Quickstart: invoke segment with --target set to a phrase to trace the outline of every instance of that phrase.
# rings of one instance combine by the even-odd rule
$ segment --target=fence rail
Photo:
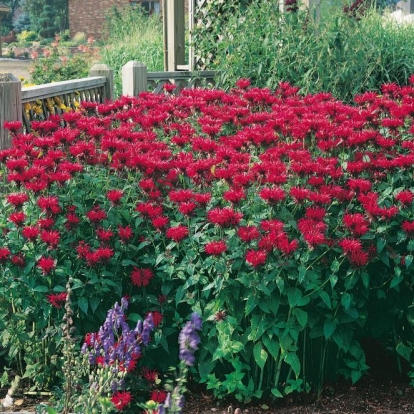
[[[11,74],[0,74],[0,150],[10,146],[10,141],[7,130],[3,127],[4,122],[17,120],[23,122],[25,132],[30,132],[30,122],[34,120],[46,119],[51,115],[62,112],[70,108],[74,109],[83,101],[98,102],[102,103],[109,99],[114,99],[113,72],[106,64],[95,64],[90,71],[88,78],[65,81],[29,87],[22,87],[21,83]],[[130,61],[122,69],[122,95],[137,96],[140,92],[149,91],[156,93],[162,92],[165,84],[172,84],[176,87],[173,93],[178,94],[183,88],[206,87],[214,87],[216,72],[210,71],[191,72],[187,71],[163,72],[147,72],[146,66],[140,62]]]

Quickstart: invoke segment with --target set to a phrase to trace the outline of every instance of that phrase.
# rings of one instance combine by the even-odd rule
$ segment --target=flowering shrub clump
[[[408,337],[414,319],[412,286],[414,239],[413,137],[414,87],[385,84],[380,95],[369,92],[356,96],[352,107],[325,93],[300,97],[295,87],[282,82],[276,90],[253,88],[244,78],[231,90],[183,90],[180,95],[142,93],[139,97],[125,97],[103,104],[84,102],[79,110],[33,123],[31,134],[21,134],[14,123],[10,128],[14,146],[0,152],[4,198],[0,220],[3,235],[0,264],[3,272],[1,311],[15,329],[30,329],[30,338],[13,346],[30,362],[29,348],[57,317],[67,276],[73,276],[73,304],[76,308],[75,323],[80,334],[96,331],[108,308],[118,297],[128,295],[133,323],[138,321],[137,312],[152,312],[154,326],[154,345],[161,345],[154,354],[151,369],[164,369],[175,362],[168,336],[179,335],[176,326],[191,309],[200,313],[204,321],[199,363],[191,367],[195,376],[220,396],[230,393],[241,400],[262,396],[265,390],[277,397],[320,384],[338,373],[357,381],[368,368],[358,338],[368,335],[391,341],[399,354],[409,360],[413,341]],[[24,312],[27,326],[14,316]],[[11,349],[8,358],[18,357]],[[50,344],[60,341],[51,336]]]

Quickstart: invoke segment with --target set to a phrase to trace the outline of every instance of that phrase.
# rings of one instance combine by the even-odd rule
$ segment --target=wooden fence
[[[9,132],[2,127],[5,121],[22,121],[25,133],[30,131],[30,121],[46,119],[52,114],[61,113],[69,108],[75,109],[83,101],[99,102],[101,103],[114,98],[113,77],[113,72],[106,64],[96,64],[91,69],[87,78],[66,81],[28,87],[22,87],[21,82],[11,74],[0,74],[0,150],[10,146]],[[140,62],[130,61],[122,69],[122,95],[137,96],[140,92],[149,91],[156,93],[162,92],[165,84],[169,83],[177,86],[173,93],[179,93],[183,88],[204,87],[211,87],[215,85],[215,71],[189,72],[147,72],[146,66]]]

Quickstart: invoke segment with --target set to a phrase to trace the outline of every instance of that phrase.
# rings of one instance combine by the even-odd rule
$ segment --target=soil
[[[22,78],[26,79],[30,79],[30,73],[27,71],[32,62],[30,59],[20,59],[0,58],[0,73],[11,73],[18,79]]]
[[[183,414],[223,414],[234,413],[238,407],[241,414],[351,414],[361,413],[382,414],[400,414],[407,413],[414,414],[414,387],[410,386],[407,381],[393,380],[386,381],[382,378],[376,378],[371,375],[367,375],[354,386],[346,382],[325,387],[319,399],[313,394],[290,396],[276,402],[267,401],[243,406],[238,403],[216,400],[209,394],[197,394],[191,393],[186,399],[186,403]],[[4,408],[0,413],[34,413],[38,404],[47,402],[47,396],[27,396],[23,391],[18,389],[14,395],[15,405],[9,408]],[[1,396],[5,397],[7,390],[3,389]]]

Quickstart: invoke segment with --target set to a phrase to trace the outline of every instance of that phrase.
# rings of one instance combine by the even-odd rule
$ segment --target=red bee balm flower
[[[124,194],[123,191],[119,190],[111,190],[106,193],[106,195],[107,199],[113,203],[114,205],[118,205],[120,201]]]
[[[7,201],[11,204],[16,208],[20,207],[23,204],[29,199],[27,194],[25,193],[12,193],[7,196]]]
[[[95,206],[94,208],[87,213],[86,214],[87,217],[91,222],[96,223],[97,223],[105,219],[107,216],[104,210],[102,210],[100,206]]]
[[[116,410],[121,411],[127,406],[129,405],[132,400],[132,397],[130,392],[126,391],[118,391],[111,397],[111,401],[114,405],[116,409]]]
[[[168,238],[173,240],[176,242],[178,242],[188,236],[189,232],[187,227],[180,225],[179,225],[175,227],[170,227],[166,232],[167,239]]]
[[[148,285],[153,277],[153,272],[149,269],[148,268],[142,269],[135,267],[134,266],[134,270],[131,273],[130,277],[133,284],[139,287],[144,286],[144,287]]]
[[[118,234],[121,240],[121,242],[125,243],[126,242],[133,237],[133,233],[132,229],[129,225],[125,227],[119,226],[118,229]]]
[[[7,260],[11,253],[9,249],[7,248],[0,248],[0,262],[5,262],[3,261]]]
[[[12,222],[17,226],[21,226],[23,223],[25,219],[25,214],[22,212],[18,212],[10,214],[9,219]]]
[[[256,250],[249,250],[246,254],[246,260],[250,265],[254,267],[258,267],[265,264],[267,258],[267,254],[266,251],[260,250],[254,251]]]
[[[225,242],[223,241],[212,241],[214,242],[207,243],[204,248],[205,252],[209,255],[213,255],[216,256],[220,255],[226,251],[227,247]]]
[[[152,391],[150,399],[160,404],[164,403],[166,399],[167,395],[167,394],[165,391],[155,390],[153,391]]]
[[[56,266],[56,262],[53,258],[49,257],[42,257],[38,260],[37,265],[37,267],[40,268],[45,275],[49,274]]]
[[[65,303],[67,297],[67,293],[65,292],[61,292],[63,293],[55,294],[51,294],[47,295],[47,298],[49,302],[53,307],[57,308],[61,308],[63,304],[64,303]]]

